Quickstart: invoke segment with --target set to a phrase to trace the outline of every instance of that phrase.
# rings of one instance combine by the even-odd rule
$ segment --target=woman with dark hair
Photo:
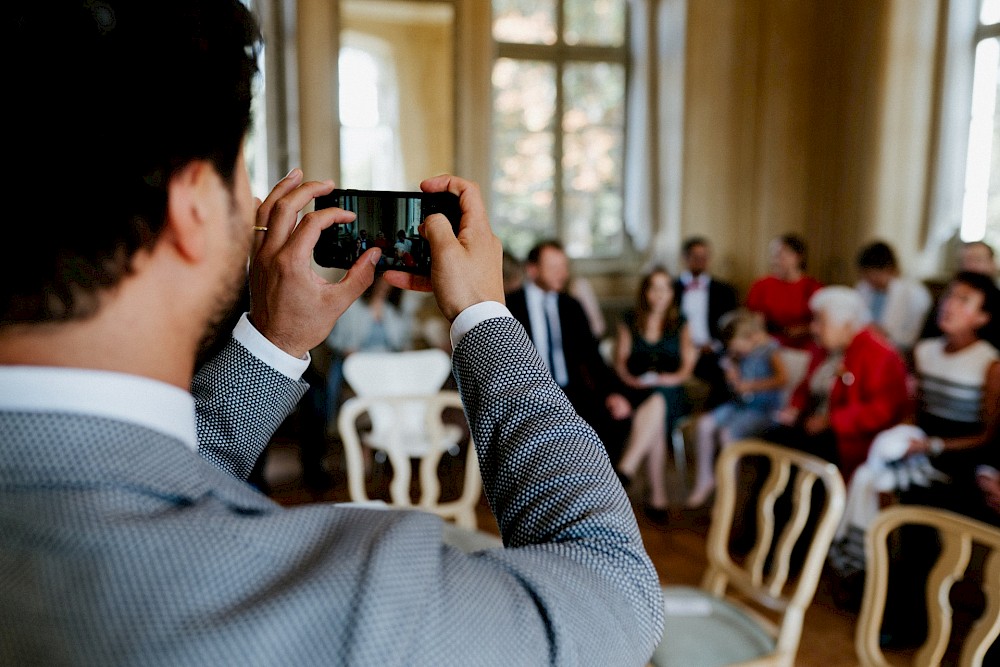
[[[752,284],[748,293],[746,306],[751,310],[761,313],[765,318],[768,330],[784,346],[805,349],[813,349],[810,331],[811,313],[809,306],[809,298],[823,286],[821,282],[805,273],[807,256],[807,248],[803,238],[793,234],[786,234],[771,241],[769,248],[770,255],[771,273],[759,279]]]
[[[1000,457],[1000,352],[987,341],[995,338],[1000,319],[1000,291],[989,276],[963,270],[950,281],[935,315],[942,336],[919,341],[913,351],[918,384],[917,433],[911,440],[904,462],[927,455],[934,468],[947,476],[943,479],[936,475],[926,485],[912,484],[898,494],[901,503],[940,507],[1000,526],[1000,507],[997,503]],[[935,532],[917,527],[901,530],[898,560],[894,565],[901,576],[890,584],[882,632],[888,645],[902,646],[919,645],[926,633],[925,582],[941,549]]]
[[[933,465],[951,478],[951,484],[916,490],[906,496],[909,501],[936,505],[981,518],[1000,519],[982,515],[983,504],[976,478],[977,466],[998,461],[995,444],[1000,433],[1000,352],[987,341],[995,337],[995,331],[1000,323],[1000,291],[989,277],[973,272],[961,272],[949,283],[938,310],[937,322],[943,336],[920,341],[913,350],[919,389],[916,423],[928,436],[912,441],[909,453],[930,455]]]
[[[630,390],[630,400],[635,408],[631,428],[617,471],[626,489],[642,463],[646,462],[650,488],[650,501],[644,508],[647,517],[655,523],[664,523],[667,518],[668,499],[666,493],[664,471],[667,435],[672,432],[673,424],[686,410],[683,384],[691,377],[698,355],[676,301],[670,274],[664,269],[658,267],[649,272],[643,279],[638,292],[636,309],[627,313],[618,327],[614,369],[621,380]]]

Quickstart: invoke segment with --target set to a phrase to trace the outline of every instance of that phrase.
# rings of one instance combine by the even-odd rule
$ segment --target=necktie
[[[548,361],[552,375],[558,385],[564,387],[568,384],[568,379],[562,344],[561,326],[559,320],[558,295],[554,293],[548,293],[545,298],[544,304],[546,333],[548,345]]]
[[[548,352],[548,363],[550,371],[554,378],[556,374],[555,357],[555,346],[550,317],[550,312],[548,306],[545,309],[545,322]]]

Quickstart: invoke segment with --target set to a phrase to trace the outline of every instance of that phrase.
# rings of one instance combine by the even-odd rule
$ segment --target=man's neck
[[[154,304],[133,304],[117,295],[105,301],[96,315],[82,320],[69,322],[20,325],[0,330],[0,365],[18,365],[60,367],[104,370],[146,377],[168,383],[186,390],[190,387],[199,339],[193,331],[193,322],[180,325],[171,321],[167,310]]]

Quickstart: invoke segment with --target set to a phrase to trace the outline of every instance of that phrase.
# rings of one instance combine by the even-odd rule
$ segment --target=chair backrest
[[[779,354],[786,371],[786,382],[783,388],[783,403],[787,403],[790,396],[806,376],[811,358],[811,354],[807,351],[788,347],[780,347]]]
[[[926,599],[928,611],[928,637],[914,657],[914,665],[927,666],[940,664],[948,647],[952,632],[952,609],[949,594],[954,583],[965,576],[975,544],[988,549],[979,583],[986,602],[984,612],[972,626],[962,643],[958,666],[965,667],[984,664],[984,655],[1000,633],[1000,529],[961,515],[931,507],[896,505],[881,511],[866,533],[866,576],[864,596],[855,636],[855,647],[861,665],[889,665],[879,646],[879,633],[885,608],[890,566],[890,535],[899,527],[905,525],[927,526],[937,531],[941,552],[926,582]]]
[[[422,398],[440,391],[451,371],[451,359],[440,348],[398,352],[359,352],[349,355],[343,362],[344,379],[359,397],[397,397],[401,399],[395,402],[373,401],[366,404],[372,424],[372,433],[366,439],[366,444],[386,451],[390,429],[400,429],[398,441],[414,457],[421,456],[430,446],[425,421],[425,405]]]
[[[482,494],[482,481],[471,435],[467,446],[460,497],[442,502],[438,471],[443,452],[459,450],[458,445],[466,429],[443,420],[445,410],[463,408],[458,392],[440,389],[451,370],[450,357],[441,350],[432,349],[409,352],[385,353],[354,353],[344,360],[344,377],[358,395],[345,401],[338,414],[338,428],[344,447],[347,466],[349,492],[352,502],[368,501],[363,445],[385,452],[394,472],[389,487],[391,504],[404,507],[414,506],[411,496],[411,460],[418,459],[419,499],[416,506],[455,521],[459,526],[476,528],[475,508]],[[357,420],[366,413],[371,421],[371,432],[361,433]]]
[[[708,567],[702,582],[703,589],[738,606],[759,622],[776,641],[777,663],[792,665],[798,648],[804,615],[813,598],[836,527],[843,513],[846,494],[844,482],[836,466],[815,456],[757,439],[747,439],[730,444],[721,453],[716,463],[717,493],[707,544]],[[735,521],[745,518],[748,511],[754,511],[755,529],[754,545],[744,558],[732,553],[731,540]],[[767,475],[756,498],[750,498],[741,515],[737,510],[741,474],[748,466],[750,471]],[[793,572],[793,552],[800,540],[807,540],[804,558],[797,572]],[[814,521],[810,520],[817,483],[826,492]],[[790,494],[790,516],[781,516],[785,493]]]
[[[396,352],[357,352],[348,356],[343,363],[344,378],[358,396],[388,396],[410,394],[429,394],[440,390],[451,371],[451,361],[447,353],[439,349],[430,349]]]

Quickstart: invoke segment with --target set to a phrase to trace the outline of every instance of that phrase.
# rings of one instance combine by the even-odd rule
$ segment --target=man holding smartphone
[[[430,216],[423,225],[435,262],[432,276],[386,273],[397,286],[432,290],[452,326],[456,375],[479,453],[485,487],[507,548],[470,555],[442,544],[442,521],[431,514],[330,505],[282,508],[243,482],[270,436],[306,390],[300,374],[341,313],[371,283],[380,250],[368,249],[337,285],[313,274],[309,258],[322,229],[353,219],[341,209],[299,212],[334,186],[292,170],[258,206],[250,193],[243,152],[259,38],[255,23],[238,0],[150,2],[60,0],[41,6],[23,2],[9,11],[6,42],[18,59],[13,73],[11,159],[20,169],[14,179],[0,295],[0,664],[154,665],[333,664],[351,665],[644,664],[660,636],[662,603],[657,577],[643,549],[631,509],[598,440],[557,389],[521,328],[503,307],[500,252],[475,185],[449,176],[427,180],[421,189],[459,195],[464,216],[457,237],[444,216]],[[250,308],[218,355],[194,373],[198,350],[244,284],[250,254]]]

